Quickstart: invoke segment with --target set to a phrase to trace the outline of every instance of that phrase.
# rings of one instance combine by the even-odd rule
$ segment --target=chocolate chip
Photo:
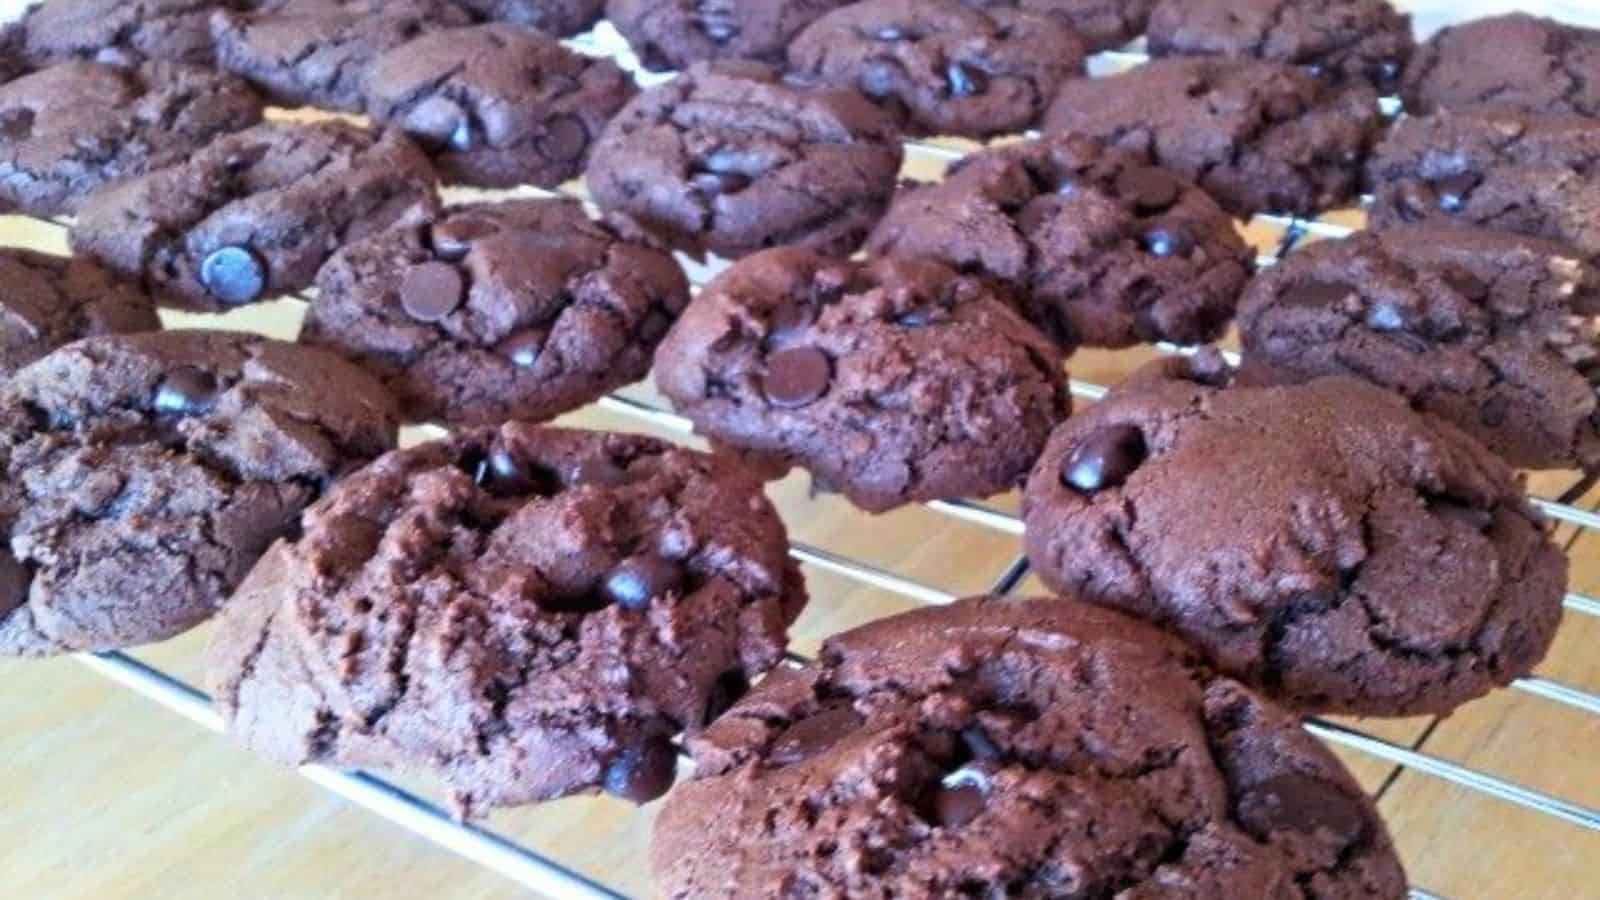
[[[0,113],[0,138],[13,141],[19,141],[26,140],[33,132],[36,115],[32,109],[17,108]]]
[[[25,603],[28,596],[32,573],[22,563],[18,561],[8,548],[0,547],[0,619]]]
[[[766,339],[769,346],[781,346],[796,338],[808,328],[813,321],[814,311],[810,304],[799,302],[783,303],[774,309],[768,318]]]
[[[861,728],[865,720],[848,705],[841,704],[827,707],[808,717],[794,722],[778,736],[771,746],[767,758],[770,763],[780,766],[794,765],[818,755]]]
[[[627,748],[607,766],[604,778],[604,788],[606,792],[621,799],[642,805],[663,796],[672,787],[676,773],[676,750],[668,738],[658,736],[645,739],[640,743]]]
[[[719,675],[708,694],[702,724],[709,724],[717,719],[747,693],[750,687],[749,680],[742,669],[731,669]]]
[[[683,592],[686,584],[686,575],[682,564],[653,553],[646,552],[635,555],[623,561],[606,575],[602,584],[603,593],[609,601],[628,609],[639,610],[647,608],[653,599]]]
[[[881,42],[897,42],[906,39],[906,32],[898,26],[890,25],[881,28],[872,35],[874,39]]]
[[[1274,833],[1287,830],[1306,834],[1329,833],[1344,847],[1357,841],[1367,830],[1367,819],[1359,803],[1333,785],[1306,775],[1289,774],[1276,776],[1249,790],[1240,798],[1237,815],[1241,823],[1259,839],[1266,840]]]
[[[181,416],[203,415],[213,407],[220,387],[215,376],[208,372],[192,366],[180,366],[169,373],[158,386],[153,401],[154,408],[159,413]]]
[[[988,91],[989,81],[988,77],[983,71],[960,62],[952,62],[946,67],[945,76],[951,96],[959,98],[979,95]]]
[[[489,220],[468,216],[448,219],[431,227],[429,231],[429,243],[436,256],[449,261],[457,261],[467,256],[473,242],[497,232],[500,226]]]
[[[449,147],[459,152],[468,152],[476,149],[480,142],[480,135],[470,116],[463,114],[458,120],[448,139]]]
[[[1083,493],[1091,493],[1122,484],[1146,458],[1147,449],[1142,432],[1136,426],[1120,424],[1105,426],[1093,433],[1064,458],[1060,472],[1063,484]]]
[[[749,187],[752,182],[751,177],[742,171],[743,161],[738,155],[718,150],[696,164],[690,172],[690,183],[699,192],[712,195],[736,193]]]
[[[1403,67],[1399,61],[1392,59],[1385,59],[1374,64],[1369,70],[1370,77],[1380,86],[1393,83],[1400,77]]]
[[[1408,222],[1417,222],[1425,219],[1438,202],[1438,197],[1431,187],[1424,182],[1405,182],[1400,187],[1397,205],[1398,211],[1402,219]]]
[[[1187,257],[1194,249],[1196,245],[1193,235],[1184,224],[1172,222],[1156,223],[1145,232],[1143,239],[1144,246],[1149,253],[1159,258],[1174,257]]]
[[[972,726],[960,731],[960,737],[963,743],[974,759],[985,760],[998,759],[1002,754],[999,748],[987,736],[983,729],[977,726]]]
[[[1137,211],[1143,215],[1162,212],[1172,207],[1178,200],[1181,194],[1181,185],[1175,178],[1160,170],[1152,167],[1133,167],[1123,171],[1116,179],[1115,188],[1118,193],[1132,201]]]
[[[1426,500],[1427,512],[1447,521],[1459,523],[1473,530],[1481,532],[1487,530],[1494,520],[1492,512],[1465,504],[1451,498],[1441,497],[1431,497]]]
[[[1490,292],[1487,285],[1470,273],[1458,270],[1452,270],[1445,273],[1441,278],[1445,283],[1463,297],[1473,301],[1480,301],[1486,298]]]
[[[1345,299],[1358,292],[1355,288],[1346,282],[1314,280],[1300,283],[1287,290],[1283,297],[1284,302],[1298,306],[1320,309],[1337,309]]]
[[[577,463],[570,476],[569,483],[575,486],[584,484],[613,486],[627,483],[632,480],[627,470],[606,456],[586,458]]]
[[[980,815],[987,806],[987,799],[992,786],[990,775],[980,767],[968,766],[957,770],[944,777],[934,793],[931,804],[934,822],[943,827],[954,828],[965,826]]]
[[[827,392],[831,378],[831,363],[826,354],[817,347],[803,346],[778,351],[767,357],[767,370],[762,384],[767,400],[773,405],[782,408],[801,408],[822,397]]]
[[[225,304],[236,305],[252,302],[260,298],[266,288],[267,272],[265,263],[250,247],[239,245],[223,247],[212,252],[202,262],[199,279],[210,293]]]
[[[589,145],[589,134],[582,120],[574,115],[565,115],[554,119],[546,125],[545,134],[536,141],[536,148],[541,155],[548,159],[565,162],[577,160],[583,156]]]
[[[1470,174],[1462,174],[1435,181],[1433,186],[1436,193],[1438,206],[1441,211],[1448,213],[1458,212],[1464,208],[1471,192],[1477,185],[1478,179]]]
[[[1409,318],[1401,308],[1392,303],[1386,302],[1375,302],[1369,308],[1365,317],[1366,324],[1371,328],[1378,331],[1401,331],[1407,328]]]
[[[1481,423],[1490,427],[1498,427],[1504,424],[1509,411],[1509,402],[1503,395],[1496,395],[1487,400],[1479,411],[1479,418]]]
[[[474,474],[476,483],[493,496],[502,497],[535,496],[551,496],[559,492],[561,485],[556,475],[546,467],[526,461],[504,447],[494,447],[483,457]]]
[[[542,331],[530,330],[514,334],[502,341],[496,350],[518,368],[532,368],[538,362],[546,336]]]
[[[702,25],[702,30],[713,43],[720,45],[726,45],[740,33],[740,29],[731,23],[723,21],[707,22]]]
[[[431,262],[410,268],[403,280],[399,290],[401,306],[410,317],[418,321],[431,323],[440,321],[460,306],[464,296],[464,283],[461,273],[453,266],[440,262]]]
[[[897,316],[895,320],[897,324],[907,327],[916,328],[925,327],[931,324],[939,318],[942,311],[937,308],[927,307],[919,307],[904,312]]]

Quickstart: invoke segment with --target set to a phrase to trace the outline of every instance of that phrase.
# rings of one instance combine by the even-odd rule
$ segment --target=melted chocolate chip
[[[989,794],[992,788],[990,773],[980,766],[967,766],[946,775],[934,791],[930,804],[933,821],[942,827],[958,828],[966,825],[979,816],[987,806]]]
[[[1405,311],[1392,303],[1384,302],[1375,302],[1368,308],[1365,318],[1366,324],[1371,328],[1378,331],[1401,331],[1407,328],[1409,318]]]
[[[1151,167],[1135,167],[1124,170],[1116,179],[1115,188],[1118,193],[1132,202],[1139,213],[1145,215],[1163,212],[1175,205],[1181,194],[1181,185],[1175,178],[1159,169]]]
[[[1305,775],[1288,774],[1276,776],[1247,791],[1240,799],[1237,814],[1241,823],[1259,839],[1266,840],[1274,833],[1287,830],[1306,834],[1329,833],[1343,845],[1355,843],[1367,829],[1366,817],[1359,803],[1332,785]]]
[[[990,85],[988,75],[978,68],[958,62],[952,62],[946,67],[945,78],[951,97],[961,98],[979,95],[985,93]]]
[[[457,261],[467,256],[473,242],[497,232],[500,227],[490,220],[470,217],[458,217],[433,225],[429,231],[429,243],[436,256],[449,261]]]
[[[1438,202],[1438,196],[1428,184],[1420,182],[1406,182],[1401,185],[1398,200],[1398,212],[1403,220],[1409,222],[1417,222],[1425,219],[1431,210]]]
[[[1487,285],[1472,274],[1464,271],[1452,270],[1442,275],[1442,280],[1455,291],[1467,299],[1474,301],[1484,300],[1489,295],[1489,289]]]
[[[1161,222],[1154,225],[1145,232],[1143,239],[1144,246],[1150,254],[1159,258],[1174,257],[1187,257],[1195,248],[1196,242],[1188,227],[1178,222]]]
[[[719,46],[725,45],[731,41],[740,33],[740,29],[731,22],[724,21],[704,22],[701,29],[711,41]]]
[[[998,746],[990,740],[985,732],[979,726],[972,726],[960,731],[960,738],[973,759],[984,760],[998,759],[1002,754]]]
[[[410,317],[418,321],[432,323],[442,320],[459,307],[464,297],[465,284],[461,273],[453,266],[440,262],[431,262],[410,268],[399,287],[400,305]]]
[[[1461,174],[1436,181],[1433,186],[1436,193],[1438,206],[1441,211],[1448,213],[1458,212],[1464,208],[1471,192],[1477,185],[1478,179],[1470,174]]]
[[[1369,70],[1369,77],[1380,86],[1394,83],[1400,76],[1403,70],[1403,66],[1398,60],[1386,59],[1374,64]]]
[[[690,174],[690,182],[697,191],[706,194],[727,194],[736,193],[749,187],[752,182],[751,177],[742,171],[742,159],[735,154],[719,151],[711,154],[695,165]]]
[[[8,548],[0,547],[0,619],[26,603],[32,576],[27,567],[17,560]]]
[[[448,139],[448,143],[450,148],[459,152],[468,152],[477,148],[480,142],[480,134],[469,116],[463,115],[457,122]]]
[[[731,669],[722,673],[713,684],[708,695],[702,722],[703,725],[713,722],[729,709],[748,692],[751,683],[742,669]]]
[[[1063,484],[1080,492],[1091,493],[1122,484],[1146,459],[1147,449],[1141,430],[1133,425],[1120,424],[1105,426],[1093,433],[1064,458],[1060,472]]]
[[[210,293],[225,304],[235,305],[253,302],[261,297],[266,287],[267,271],[265,263],[250,247],[239,245],[220,248],[207,255],[201,264],[200,281]]]
[[[203,415],[213,407],[219,391],[219,383],[215,376],[208,372],[192,366],[181,366],[169,373],[158,386],[153,401],[153,406],[158,413],[180,416],[190,416]]]
[[[905,30],[897,26],[892,25],[881,28],[876,32],[872,36],[875,40],[888,43],[901,41],[905,39],[907,34]]]
[[[545,134],[536,141],[536,148],[541,155],[548,159],[565,162],[576,160],[583,156],[589,145],[589,134],[582,120],[574,115],[564,115],[554,119],[546,125]]]
[[[557,475],[544,466],[528,462],[503,447],[494,447],[482,458],[474,474],[476,483],[493,496],[502,497],[535,496],[551,496],[560,491],[561,486]]]
[[[1350,296],[1359,292],[1346,282],[1314,280],[1292,286],[1283,296],[1284,302],[1302,307],[1324,309],[1335,309]]]
[[[676,751],[669,739],[657,736],[645,739],[640,743],[626,749],[607,766],[604,778],[604,788],[607,793],[636,804],[648,803],[666,794],[674,782],[676,773]]]
[[[530,330],[513,334],[500,343],[496,350],[518,368],[531,368],[536,365],[541,354],[546,335],[543,331]]]
[[[628,471],[608,457],[598,456],[583,459],[574,466],[568,482],[575,486],[584,484],[614,486],[627,483],[633,479]]]
[[[820,398],[827,392],[831,378],[831,364],[825,353],[815,347],[803,346],[781,350],[768,356],[763,388],[768,401],[773,405],[782,408],[798,408],[806,406]]]
[[[602,592],[609,601],[628,609],[639,610],[647,608],[654,599],[683,592],[686,584],[686,574],[681,563],[649,552],[634,555],[613,568],[602,581]]]
[[[768,753],[768,761],[774,765],[785,766],[797,764],[818,755],[861,728],[865,720],[849,706],[841,704],[827,707],[808,717],[794,722],[775,739]]]

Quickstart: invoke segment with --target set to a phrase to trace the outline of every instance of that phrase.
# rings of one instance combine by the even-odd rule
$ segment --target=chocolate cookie
[[[1049,17],[1009,9],[981,10],[954,0],[864,0],[828,14],[804,30],[789,47],[790,70],[823,83],[854,87],[892,111],[915,133],[984,137],[1020,131],[1034,125],[1062,82],[1083,74],[1085,47],[1075,34]]]
[[[1154,0],[963,0],[967,5],[985,9],[1012,9],[1049,16],[1072,30],[1092,52],[1123,47],[1144,33]]]
[[[1255,60],[1186,58],[1156,60],[1113,77],[1071,80],[1064,85],[1045,117],[1046,131],[1074,131],[1105,139],[1193,180],[1225,208],[1241,216],[1270,211],[1309,215],[1353,201],[1358,189],[1360,167],[1382,124],[1375,94],[1367,85],[1332,86],[1295,67]]]
[[[213,61],[213,47],[209,23],[214,10],[248,8],[253,0],[49,0],[33,8],[24,20],[27,54],[39,65],[75,59],[93,60],[113,64],[131,65],[149,59],[209,66]]]
[[[988,596],[883,619],[830,639],[815,665],[775,671],[713,725],[688,743],[698,765],[693,779],[674,790],[655,825],[651,856],[662,896],[671,900],[797,897],[1020,897],[1196,900],[1316,897],[1322,900],[1401,900],[1407,893],[1404,873],[1378,812],[1336,758],[1289,715],[1238,683],[1205,669],[1185,645],[1122,615],[1063,598],[1005,599]]]
[[[88,336],[156,331],[162,327],[152,298],[135,286],[115,279],[111,274],[88,260],[48,255],[27,250],[10,248],[0,250],[0,383],[25,365],[70,342]]]
[[[84,196],[104,184],[142,174],[186,158],[218,136],[246,128],[261,120],[262,102],[245,82],[195,66],[154,62],[130,68],[80,61],[59,64],[0,85],[0,208],[9,205],[36,216],[50,216],[73,211]]]
[[[1213,55],[1236,58],[1255,58],[1305,67],[1318,76],[1338,82],[1366,82],[1385,94],[1394,93],[1415,47],[1409,15],[1400,12],[1386,0],[1318,0],[1309,3],[1296,0],[1158,0],[1151,15],[1147,35],[1149,52],[1154,56]]]
[[[124,647],[168,638],[211,616],[271,541],[292,528],[301,510],[341,473],[395,446],[396,422],[391,401],[377,382],[328,353],[247,335],[218,332],[175,331],[91,338],[63,347],[17,373],[0,393],[0,454],[6,476],[0,490],[0,518],[7,530],[9,552],[0,551],[5,592],[0,599],[0,655],[34,655]]]
[[[1252,383],[1293,383],[1335,373],[1359,377],[1402,394],[1416,407],[1453,422],[1517,467],[1600,469],[1600,411],[1594,382],[1600,379],[1600,335],[1593,318],[1600,313],[1600,273],[1559,243],[1477,229],[1439,225],[1418,225],[1309,244],[1255,279],[1241,301],[1240,324],[1246,359],[1242,378]]]
[[[469,25],[472,19],[452,0],[290,0],[250,13],[218,13],[213,24],[218,65],[257,84],[278,106],[308,105],[336,111],[364,111],[367,71],[378,56],[431,30]]]
[[[1285,387],[1224,387],[1229,374],[1215,355],[1156,362],[1055,432],[1030,479],[1024,501],[1027,553],[1034,568],[1050,587],[1157,622],[1205,651],[1219,668],[1301,712],[1376,715],[1440,714],[1531,671],[1547,650],[1560,620],[1567,564],[1509,466],[1455,426],[1409,409],[1403,398],[1362,381],[1334,376]]]
[[[653,350],[689,299],[688,281],[670,255],[622,240],[604,226],[590,221],[574,200],[527,200],[453,208],[430,225],[394,229],[344,248],[321,270],[301,338],[344,354],[380,377],[397,397],[408,420],[471,423],[550,419],[647,375]]]
[[[755,479],[727,462],[640,436],[548,429],[515,422],[392,453],[345,480],[305,516],[302,536],[276,546],[231,601],[212,646],[210,680],[229,729],[251,747],[279,762],[392,767],[432,772],[445,782],[465,815],[599,788],[636,804],[653,800],[672,786],[677,758],[670,737],[712,721],[784,652],[786,631],[807,600],[800,571],[787,556],[786,530]]]
[[[1406,73],[1401,94],[1407,110],[1417,115],[1441,109],[1487,107],[1501,110],[1600,116],[1600,32],[1522,13],[1478,19],[1442,29],[1421,45]]]
[[[657,71],[688,68],[692,63],[723,59],[743,59],[778,64],[795,36],[819,17],[850,2],[844,0],[630,0],[606,0],[606,17],[628,41],[643,67]]]
[[[434,162],[445,181],[507,188],[526,183],[550,188],[581,174],[592,144],[608,122],[636,92],[632,79],[611,61],[574,53],[555,39],[525,26],[498,23],[429,33],[382,54],[372,66],[367,82],[367,109],[374,120],[402,128],[433,152]]]
[[[88,197],[69,235],[73,248],[191,308],[217,310],[310,287],[318,268],[339,246],[396,225],[419,221],[438,208],[433,172],[423,153],[396,131],[379,136],[342,122],[327,121],[310,124],[265,124],[218,140],[177,165],[107,187]]]
[[[930,260],[883,258],[863,264],[829,259],[797,248],[781,248],[742,260],[709,284],[688,307],[656,353],[656,385],[704,436],[767,465],[774,476],[797,464],[865,510],[879,512],[912,502],[994,494],[1015,486],[1036,457],[1050,429],[1070,412],[1070,396],[1060,353],[983,283]]]
[[[566,37],[587,31],[601,18],[605,0],[455,0],[456,4],[489,21],[502,21],[536,28],[543,32],[559,37]]]
[[[796,245],[835,255],[852,254],[889,204],[902,161],[903,147],[890,119],[853,91],[804,88],[786,81],[774,70],[756,63],[699,64],[685,74],[641,94],[610,123],[594,151],[585,177],[594,201],[615,220],[666,245],[698,254],[710,251],[730,258],[778,245]]]
[[[1367,170],[1375,198],[1368,215],[1372,227],[1380,229],[1407,222],[1440,222],[1488,227],[1497,230],[1557,240],[1570,245],[1592,262],[1600,258],[1600,121],[1584,117],[1490,112],[1464,113],[1441,112],[1431,116],[1408,117],[1398,121],[1374,153]]]
[[[1233,220],[1204,193],[1173,174],[1082,136],[1058,135],[974,154],[956,163],[943,182],[905,189],[867,243],[869,254],[932,257],[963,271],[996,278],[1013,289],[1026,316],[1068,349],[1078,344],[1116,348],[1142,342],[1204,343],[1221,336],[1253,265],[1253,252],[1236,231]]]

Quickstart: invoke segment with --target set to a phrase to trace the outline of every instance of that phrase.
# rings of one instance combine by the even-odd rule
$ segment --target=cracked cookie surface
[[[77,58],[127,66],[150,59],[210,66],[215,60],[209,22],[214,11],[221,9],[245,9],[253,0],[67,0],[49,0],[31,10],[23,21],[28,55],[38,66]]]
[[[121,280],[87,259],[55,256],[17,248],[0,249],[0,383],[9,378],[15,371],[65,344],[84,337],[160,330],[161,324],[151,297],[135,285]]]
[[[1291,383],[1337,373],[1362,378],[1402,394],[1417,408],[1453,422],[1516,467],[1600,469],[1600,413],[1595,384],[1600,378],[1600,336],[1593,319],[1600,311],[1600,274],[1563,244],[1470,227],[1417,225],[1311,243],[1254,279],[1240,301],[1239,325],[1246,358],[1240,379],[1249,383]]]
[[[35,217],[73,212],[86,196],[100,186],[182,161],[217,137],[253,126],[261,120],[264,103],[243,80],[195,66],[154,62],[128,67],[69,60],[0,85],[0,209],[8,204]]]
[[[1400,94],[1409,113],[1421,114],[1443,109],[1492,108],[1513,111],[1600,116],[1600,32],[1522,13],[1511,13],[1443,28],[1421,45],[1407,70]]]
[[[637,92],[632,79],[612,61],[578,54],[551,37],[524,26],[500,23],[429,33],[386,52],[374,62],[367,79],[367,109],[373,120],[403,129],[429,151],[441,176],[446,182],[508,188],[526,183],[551,188],[579,175],[605,125]]]
[[[558,37],[568,37],[588,30],[602,17],[605,0],[454,0],[457,4],[485,20],[506,22],[536,28],[545,33]]]
[[[1078,132],[1100,138],[1174,171],[1210,193],[1224,208],[1243,218],[1262,210],[1311,215],[1353,201],[1358,190],[1360,166],[1382,125],[1375,92],[1365,85],[1332,86],[1295,67],[1256,60],[1209,58],[1171,58],[1152,61],[1112,77],[1070,80],[1063,86],[1044,117],[1045,132]]]
[[[454,207],[427,225],[397,228],[342,249],[321,271],[300,340],[337,351],[376,374],[395,393],[408,420],[468,423],[550,419],[647,375],[653,350],[690,298],[687,280],[675,261],[665,253],[622,240],[605,226],[589,220],[578,202],[566,200],[528,200]]]
[[[1410,409],[1399,396],[1354,378],[1327,377],[1288,387],[1219,387],[1230,375],[1215,354],[1153,363],[1055,432],[1031,476],[1024,499],[1027,553],[1035,569],[1050,587],[1151,620],[1192,642],[1221,669],[1300,712],[1399,715],[1442,713],[1530,672],[1548,649],[1561,615],[1567,563],[1509,466],[1455,426]]]
[[[723,460],[640,436],[543,428],[514,422],[391,453],[346,479],[305,515],[303,534],[274,548],[229,604],[210,650],[210,683],[232,734],[279,763],[390,767],[437,774],[466,815],[600,788],[639,804],[671,787],[677,759],[671,736],[698,729],[725,710],[755,676],[781,659],[788,627],[806,602],[799,567],[788,558],[785,527],[751,475]]]
[[[746,455],[776,476],[796,464],[864,509],[880,512],[909,502],[995,494],[1015,486],[1036,457],[1050,429],[1070,412],[1070,396],[1059,350],[982,282],[931,260],[881,259],[862,264],[829,259],[803,250],[782,247],[745,259],[719,276],[692,301],[656,353],[656,385],[700,432],[727,449]]]
[[[1218,338],[1231,318],[1236,299],[1253,269],[1253,252],[1235,230],[1233,219],[1203,192],[1169,172],[1087,137],[1057,135],[970,155],[953,165],[942,182],[903,189],[866,244],[871,255],[930,256],[964,272],[994,278],[1011,288],[1023,313],[1067,350],[1077,345],[1116,347],[1161,340],[1193,345]]]
[[[912,133],[982,138],[1021,131],[1035,125],[1061,83],[1084,74],[1085,47],[1075,34],[1049,17],[1005,8],[982,10],[954,0],[865,0],[824,15],[796,37],[788,52],[788,69],[802,77],[858,90],[892,112]]]
[[[342,122],[329,121],[307,124],[265,124],[221,138],[176,165],[106,187],[86,199],[69,234],[73,249],[128,277],[138,279],[162,297],[195,309],[218,310],[308,288],[321,264],[341,246],[398,225],[423,220],[438,209],[434,173],[423,152],[397,131],[378,135]]]
[[[666,898],[874,897],[933,898],[992,896],[1196,900],[1224,897],[1398,900],[1406,895],[1405,876],[1377,811],[1333,755],[1300,727],[1298,720],[1232,680],[1209,672],[1183,644],[1127,617],[1065,598],[1003,599],[989,596],[886,618],[829,639],[814,665],[775,671],[711,727],[687,742],[697,764],[694,778],[674,790],[653,828],[653,869]]]
[[[210,617],[273,540],[293,528],[301,510],[339,475],[395,446],[396,420],[391,399],[372,378],[325,352],[239,333],[177,331],[91,338],[61,348],[17,373],[0,394],[0,449],[6,476],[0,507],[9,542],[0,553],[0,655],[36,655],[119,648],[165,639]]]
[[[1046,16],[1056,20],[1074,32],[1091,52],[1122,47],[1144,33],[1154,0],[961,0],[967,5],[984,9],[1012,9]]]
[[[775,69],[755,63],[700,64],[666,84],[644,91],[613,119],[595,149],[585,177],[596,204],[627,230],[691,253],[711,252],[731,258],[779,245],[796,245],[832,255],[852,254],[889,204],[904,154],[899,135],[889,118],[853,91],[806,88],[786,81]]]
[[[786,49],[798,33],[821,16],[850,2],[844,0],[637,0],[607,0],[606,17],[628,41],[643,67],[656,71],[688,68],[694,63],[715,60],[748,60],[776,64],[783,63]]]

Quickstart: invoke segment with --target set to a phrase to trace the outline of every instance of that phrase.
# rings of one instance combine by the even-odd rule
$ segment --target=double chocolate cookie
[[[271,550],[227,607],[212,647],[210,682],[230,731],[271,759],[290,764],[391,767],[436,773],[465,815],[599,788],[636,804],[654,800],[672,786],[677,759],[671,736],[714,720],[784,653],[786,630],[807,600],[799,569],[787,556],[786,530],[756,481],[731,463],[640,436],[548,429],[515,422],[392,453],[345,480],[305,515],[302,535]]]
[[[178,165],[105,187],[87,199],[69,235],[73,248],[184,306],[215,311],[310,287],[319,266],[341,246],[399,224],[420,221],[438,208],[433,171],[422,151],[396,131],[377,136],[343,122],[328,121],[311,124],[265,124],[217,140]]]
[[[630,43],[642,66],[657,71],[688,68],[693,63],[712,60],[748,60],[780,64],[794,36],[821,16],[846,4],[851,0],[761,0],[752,3],[741,0],[606,0],[606,17]]]
[[[697,254],[708,251],[731,258],[778,245],[795,245],[838,256],[853,253],[889,204],[904,154],[899,135],[890,119],[853,90],[815,89],[790,82],[770,67],[751,63],[698,64],[688,72],[637,97],[611,122],[594,151],[585,177],[595,202],[614,220],[665,245]]]
[[[1528,673],[1546,653],[1560,621],[1567,563],[1509,466],[1453,424],[1410,409],[1402,397],[1362,381],[1332,376],[1286,387],[1224,387],[1230,374],[1214,354],[1157,361],[1055,432],[1033,472],[1024,500],[1027,552],[1034,569],[1054,589],[1135,614],[1187,639],[1226,672],[1301,712],[1376,715],[1440,714]]]
[[[674,900],[761,900],[778,897],[1023,897],[1197,900],[1318,897],[1322,900],[1399,900],[1407,895],[1404,872],[1378,813],[1337,759],[1291,716],[1236,682],[1206,669],[1183,644],[1124,616],[1064,598],[1008,599],[988,597],[897,615],[831,638],[815,665],[776,671],[689,745],[697,764],[694,778],[674,791],[655,824],[651,854],[662,896]]]
[[[1600,116],[1600,32],[1522,13],[1511,13],[1444,28],[1423,43],[1405,74],[1402,96],[1407,110],[1417,115],[1441,109],[1492,108],[1501,110]]]
[[[136,176],[187,158],[216,137],[250,127],[261,120],[263,102],[242,80],[195,66],[154,62],[125,67],[73,60],[0,84],[0,208],[10,206],[39,217],[74,211],[86,194],[107,183]]]
[[[1211,55],[1238,58],[1255,58],[1305,67],[1317,76],[1337,82],[1367,82],[1384,94],[1394,93],[1415,47],[1410,18],[1385,0],[1319,0],[1307,3],[1300,0],[1159,0],[1151,14],[1147,36],[1149,52],[1154,56]]]
[[[1241,379],[1253,383],[1290,383],[1338,373],[1362,378],[1402,394],[1417,408],[1451,421],[1516,467],[1600,469],[1600,412],[1595,383],[1600,380],[1600,335],[1593,318],[1600,313],[1600,273],[1562,244],[1481,229],[1439,225],[1416,225],[1309,244],[1258,276],[1242,298],[1239,322],[1246,355]]]
[[[88,336],[158,331],[162,326],[150,296],[132,284],[120,281],[90,260],[55,256],[20,249],[0,249],[0,383],[21,368],[64,344]]]
[[[601,18],[605,4],[603,0],[455,0],[456,5],[465,8],[480,18],[490,21],[501,21],[536,28],[545,33],[560,37],[571,36],[588,30]]]
[[[1015,486],[1036,457],[1050,429],[1070,412],[1070,396],[1060,352],[981,281],[930,260],[883,258],[864,264],[826,258],[798,248],[780,248],[744,259],[715,279],[692,302],[656,353],[656,381],[663,394],[709,438],[778,474],[797,464],[865,510],[879,512],[912,502],[994,494]]]
[[[590,221],[574,200],[528,200],[455,207],[427,225],[396,228],[344,248],[322,269],[300,339],[341,352],[380,377],[397,396],[407,420],[470,423],[549,419],[647,375],[655,346],[690,299],[688,283],[674,260],[665,253],[621,240],[606,227]]]
[[[218,332],[175,331],[91,338],[64,347],[16,373],[0,394],[0,459],[5,467],[0,513],[7,540],[0,556],[0,655],[34,655],[124,647],[168,638],[211,616],[271,542],[293,528],[301,510],[341,473],[394,447],[397,428],[391,400],[374,380],[328,353],[247,335]]]
[[[1012,9],[1049,16],[1072,30],[1092,52],[1125,46],[1144,33],[1154,0],[963,0],[967,5],[985,9]]]
[[[1049,17],[1005,8],[984,11],[955,0],[864,0],[823,16],[801,33],[788,50],[789,70],[820,82],[856,88],[895,113],[912,133],[984,137],[1024,130],[1035,124],[1061,83],[1083,74],[1085,47],[1073,32]]]
[[[934,257],[964,272],[992,277],[1010,287],[1026,316],[1068,349],[1078,344],[1115,347],[1162,340],[1194,345],[1216,339],[1225,328],[1253,265],[1252,251],[1236,231],[1233,221],[1209,196],[1174,174],[1089,138],[1073,135],[1057,135],[979,153],[959,160],[942,182],[904,189],[867,243],[869,254]]]
[[[1361,165],[1382,124],[1375,94],[1367,85],[1334,86],[1294,66],[1248,59],[1187,58],[1156,60],[1112,77],[1071,80],[1063,86],[1045,117],[1045,130],[1075,132],[1102,138],[1176,172],[1208,191],[1224,208],[1241,216],[1270,211],[1309,215],[1345,204],[1356,197]]]
[[[582,173],[591,146],[613,115],[636,93],[632,79],[611,61],[577,54],[553,38],[526,26],[497,23],[430,33],[388,51],[374,62],[367,79],[367,110],[375,120],[403,129],[432,151],[435,164],[445,181],[485,186],[509,187],[527,183],[550,188]]]
[[[1600,121],[1576,115],[1539,115],[1487,111],[1467,113],[1441,112],[1430,116],[1410,117],[1398,121],[1374,153],[1366,171],[1375,193],[1369,213],[1372,227],[1381,229],[1408,222],[1436,222],[1477,226],[1565,242],[1592,262],[1600,258]]]
[[[129,65],[149,59],[203,65],[213,63],[213,45],[209,22],[214,11],[248,8],[254,0],[49,0],[33,8],[23,21],[28,55],[38,65],[77,59]]]

